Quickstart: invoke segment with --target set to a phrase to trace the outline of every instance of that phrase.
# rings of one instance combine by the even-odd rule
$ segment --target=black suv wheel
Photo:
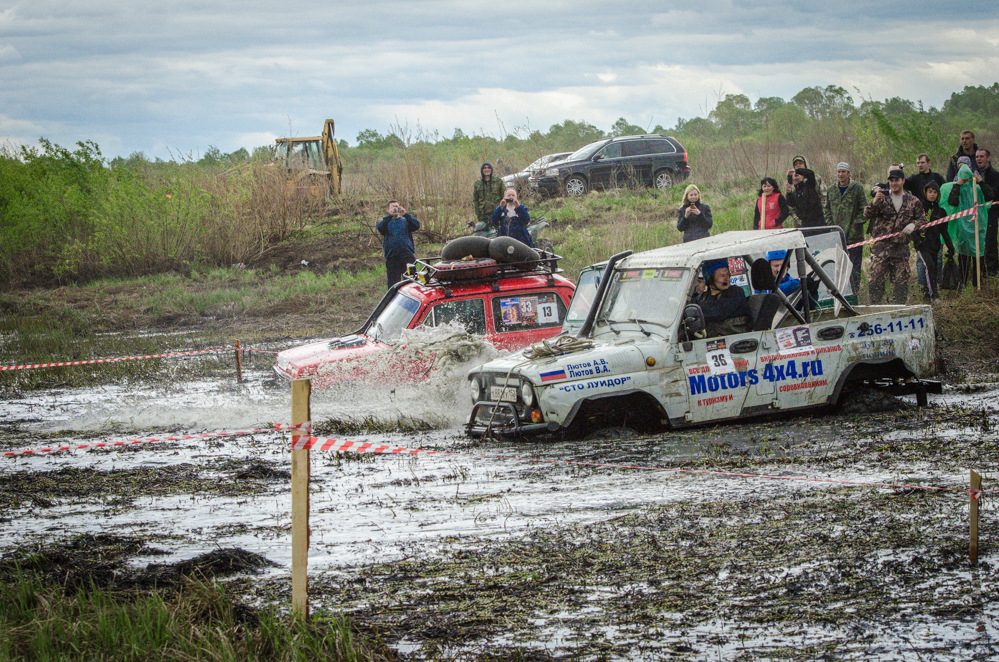
[[[670,190],[675,184],[675,175],[670,169],[663,169],[656,172],[653,178],[653,187],[663,192]]]
[[[586,180],[580,176],[573,176],[566,180],[565,186],[566,194],[570,196],[580,196],[585,194],[588,188]]]

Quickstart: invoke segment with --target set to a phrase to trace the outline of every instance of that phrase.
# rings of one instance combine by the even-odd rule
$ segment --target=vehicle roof
[[[572,282],[559,274],[551,274],[553,284],[549,286],[549,275],[540,273],[498,278],[493,281],[452,281],[446,285],[435,283],[425,284],[413,282],[406,284],[399,291],[424,301],[428,301],[449,298],[456,298],[494,292],[493,282],[497,283],[499,293],[529,290],[575,287]]]
[[[622,260],[616,265],[616,269],[650,268],[671,266],[696,268],[705,261],[743,255],[764,253],[777,249],[805,248],[807,244],[804,236],[798,229],[783,229],[779,230],[731,231],[698,240],[634,254]]]

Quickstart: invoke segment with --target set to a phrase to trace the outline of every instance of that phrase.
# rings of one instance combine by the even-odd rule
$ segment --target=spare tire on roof
[[[492,239],[489,248],[489,256],[498,262],[507,263],[519,263],[523,262],[536,261],[540,259],[539,253],[519,240],[505,236]],[[530,265],[532,269],[534,265]]]
[[[447,243],[443,248],[441,252],[441,257],[442,261],[449,261],[460,260],[466,257],[470,256],[474,258],[486,258],[490,257],[489,251],[491,241],[488,237],[471,235],[458,238]]]
[[[490,258],[477,258],[437,263],[434,267],[436,271],[435,276],[439,281],[446,282],[479,278],[486,278],[495,275],[498,269],[497,262]]]

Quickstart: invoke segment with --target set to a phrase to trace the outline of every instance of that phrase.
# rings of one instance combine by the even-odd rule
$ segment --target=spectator
[[[503,196],[500,205],[496,207],[491,216],[491,222],[499,228],[499,236],[509,236],[531,247],[535,246],[527,229],[530,219],[527,207],[520,203],[515,189],[509,187]]]
[[[493,177],[493,169],[491,163],[485,162],[480,169],[480,179],[475,182],[473,189],[473,207],[477,222],[489,222],[494,210],[503,197],[504,192],[502,179]]]
[[[923,289],[924,299],[929,301],[938,297],[938,285],[940,281],[939,267],[940,263],[941,238],[946,243],[949,256],[953,256],[955,247],[947,231],[946,223],[935,226],[913,232],[912,243],[917,252],[917,281]],[[940,188],[936,181],[931,180],[926,184],[924,192],[926,219],[928,223],[939,220],[948,214],[940,205]]]
[[[714,260],[703,265],[702,270],[707,288],[695,297],[694,301],[701,307],[706,324],[706,337],[713,337],[751,331],[749,320],[750,312],[742,287],[732,287],[727,260]]]
[[[777,180],[766,176],[761,182],[761,186],[758,192],[758,198],[754,210],[754,229],[782,229],[783,222],[789,217],[789,208],[783,195],[779,192]],[[763,227],[761,228],[761,217],[763,221]]]
[[[788,204],[794,211],[800,222],[800,227],[817,227],[825,225],[823,210],[822,197],[817,190],[815,174],[811,169],[800,167],[788,173],[789,180],[786,186]]]
[[[402,279],[408,264],[415,262],[415,249],[412,232],[419,229],[421,223],[411,215],[395,200],[390,200],[387,207],[387,215],[376,225],[376,229],[383,237],[383,248],[386,262],[387,284],[389,289]]]
[[[987,217],[987,230],[985,236],[985,245],[983,271],[989,277],[999,276],[999,236],[999,205],[993,205],[988,208]],[[986,201],[994,201],[999,200],[999,172],[991,166],[991,154],[988,149],[980,148],[976,154],[976,160],[980,177],[980,185]]]
[[[964,284],[978,285],[978,267],[975,256],[982,257],[984,253],[987,228],[987,216],[984,208],[978,208],[977,213],[977,242],[975,233],[976,227],[975,215],[971,215],[950,221],[948,225],[948,232],[955,245]],[[983,201],[984,195],[976,177],[967,163],[962,160],[967,157],[959,157],[960,164],[956,180],[945,184],[941,189],[941,206],[950,214],[970,209],[974,206],[976,192],[972,187],[977,188],[977,198],[979,202]]]
[[[815,177],[816,189],[818,192],[823,205],[824,207],[825,204],[827,189],[822,178],[816,174]],[[795,155],[792,160],[792,170],[796,169],[800,167],[809,168],[804,156],[800,155]]]
[[[871,220],[869,231],[875,238],[902,231],[902,235],[873,243],[871,253],[871,268],[869,282],[869,296],[871,304],[878,305],[884,302],[887,282],[891,280],[893,300],[896,304],[905,304],[907,300],[910,271],[909,235],[915,230],[917,223],[923,224],[923,209],[917,198],[903,189],[904,173],[896,168],[889,173],[889,192],[877,187],[875,197],[864,209],[864,216]]]
[[[683,243],[711,236],[709,231],[712,226],[712,219],[710,207],[700,201],[700,191],[696,185],[691,184],[686,187],[683,198],[683,202],[678,211],[677,229],[683,232]]]
[[[906,178],[905,182],[904,189],[916,196],[925,207],[925,202],[924,191],[927,184],[931,181],[936,182],[938,193],[940,188],[945,182],[943,176],[938,173],[932,172],[929,156],[925,153],[922,153],[917,156],[916,164],[919,171],[915,174]]]
[[[848,163],[840,162],[837,166],[837,185],[828,189],[825,211],[826,221],[842,228],[848,245],[863,241],[866,222],[863,213],[867,200],[866,192],[860,183],[851,180],[851,171]],[[861,283],[862,269],[863,246],[847,249],[852,265],[850,280],[853,293],[858,295]]]
[[[958,159],[963,156],[967,157],[973,162],[979,148],[975,142],[975,134],[969,130],[961,131],[960,138],[960,144],[958,150],[949,160],[946,176],[946,182],[953,182],[957,176],[959,169]]]

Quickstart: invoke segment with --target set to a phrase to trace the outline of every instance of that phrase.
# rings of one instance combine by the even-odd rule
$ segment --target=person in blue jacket
[[[383,248],[386,261],[387,285],[389,289],[402,279],[408,264],[415,262],[415,249],[412,232],[420,228],[420,222],[395,200],[390,200],[387,207],[387,215],[376,225],[376,229],[383,237]]]
[[[509,188],[505,192],[500,204],[493,212],[491,219],[491,223],[499,228],[497,236],[509,236],[533,248],[534,244],[527,229],[531,217],[526,206],[520,203],[515,189]]]
[[[801,286],[800,280],[792,277],[785,271],[782,278],[781,273],[783,264],[788,251],[786,250],[774,250],[767,253],[766,258],[770,264],[774,279],[778,283],[778,287],[787,297],[799,290]]]

